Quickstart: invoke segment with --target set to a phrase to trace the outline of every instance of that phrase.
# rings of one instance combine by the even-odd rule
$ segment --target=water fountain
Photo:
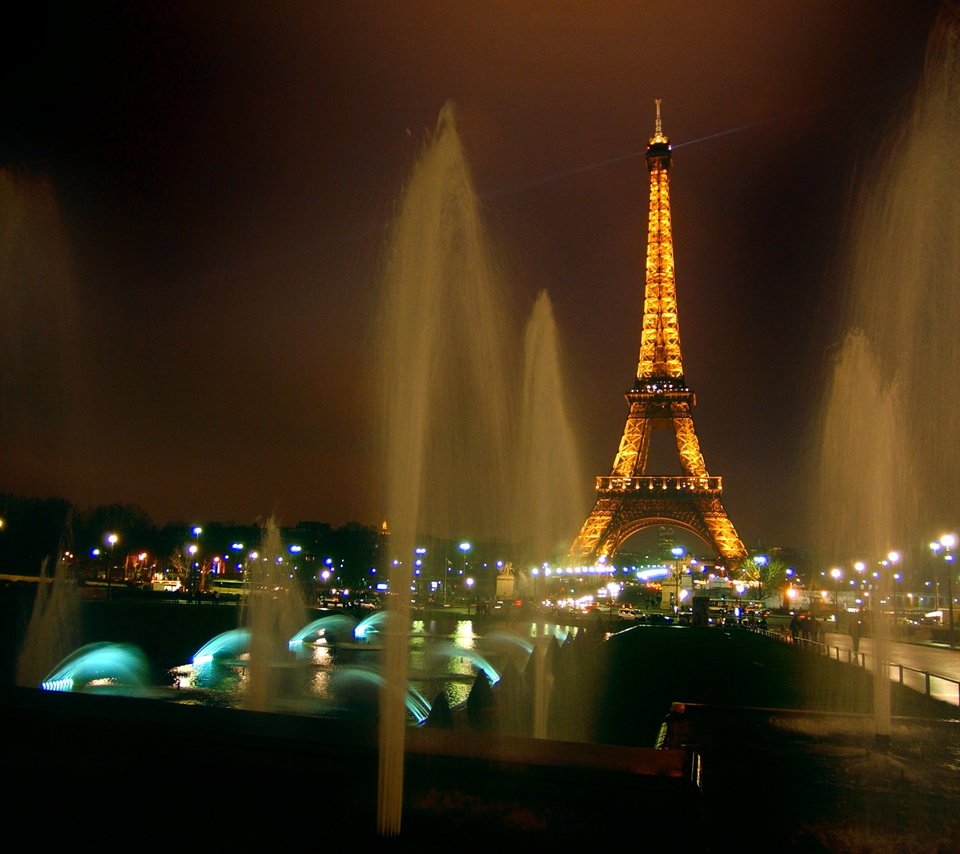
[[[479,208],[459,141],[453,107],[446,106],[418,161],[400,204],[388,253],[381,324],[384,359],[382,401],[387,487],[386,505],[395,557],[389,617],[380,628],[386,664],[382,670],[346,669],[344,680],[359,691],[371,689],[380,696],[379,721],[377,828],[386,837],[399,834],[403,797],[404,753],[410,702],[423,713],[422,699],[409,695],[409,562],[418,534],[424,531],[470,532],[473,537],[528,539],[530,554],[548,551],[568,533],[566,512],[541,502],[572,496],[574,527],[582,515],[582,478],[566,481],[578,468],[563,408],[554,323],[548,297],[539,298],[527,329],[523,355],[515,347],[524,337],[506,309],[501,278],[484,236]],[[925,386],[945,399],[957,367],[957,344],[943,336],[957,321],[957,287],[947,279],[959,269],[952,238],[937,242],[937,276],[953,286],[937,293],[938,314],[925,328],[947,362],[943,371],[914,372],[894,384],[884,355],[890,336],[881,334],[882,323],[863,308],[853,319],[860,332],[851,334],[837,369],[837,389],[841,399],[852,376],[867,388],[857,400],[879,412],[868,431],[854,424],[832,430],[833,435],[870,435],[880,450],[906,427],[899,426],[897,398],[917,401]],[[343,630],[344,626],[306,620],[294,598],[263,596],[252,602],[241,628],[218,642],[224,658],[250,654],[248,712],[273,710],[280,688],[275,678],[286,667],[294,646],[308,644],[320,632]],[[953,132],[913,154],[916,138],[956,117],[955,94],[934,68],[924,96],[948,113],[943,98],[951,97],[952,119],[927,106],[909,138],[898,149],[915,181],[918,170],[926,176],[930,159],[955,155],[959,136]],[[558,644],[524,647],[538,686],[534,732],[547,734],[545,688],[552,678],[548,663]],[[938,200],[940,221],[956,225],[956,194],[942,191],[960,171],[941,161],[939,183],[927,189]],[[274,574],[280,546],[269,523],[262,551],[266,556],[258,584],[265,590],[281,586]],[[917,279],[911,266],[884,288],[901,299],[901,278],[920,290],[932,279],[929,272]],[[926,438],[942,452],[944,435],[957,444],[953,414]],[[872,271],[861,280],[875,288],[894,263],[886,259],[860,268]],[[884,484],[890,473],[874,466],[878,449],[862,463]],[[854,496],[844,506],[866,514],[871,504]],[[922,271],[929,257],[917,248],[911,261]],[[524,363],[523,400],[512,379]],[[938,47],[955,64],[955,39]],[[526,531],[517,525],[518,511],[537,524]],[[930,355],[914,326],[909,341]],[[261,714],[259,725],[267,731],[278,716]],[[886,549],[886,539],[873,539],[863,548]],[[892,229],[898,239],[885,242],[903,249],[902,231]],[[930,216],[912,216],[911,222],[936,223]],[[540,488],[527,494],[518,487],[534,483]],[[874,210],[891,214],[896,202]],[[917,305],[903,296],[902,310]],[[929,458],[919,468],[930,471]]]
[[[943,526],[956,524],[956,485],[960,480],[960,414],[955,404],[955,381],[960,369],[960,171],[960,10],[947,4],[930,35],[923,79],[905,115],[889,134],[874,170],[868,173],[851,220],[853,227],[847,275],[846,333],[836,359],[826,399],[820,459],[821,476],[814,509],[821,559],[851,567],[859,560],[878,578],[872,605],[875,640],[875,730],[878,741],[890,738],[889,684],[882,667],[891,626],[878,601],[892,594],[892,567],[882,565],[891,551],[908,551],[908,560]]]
[[[562,355],[550,297],[544,290],[537,298],[524,333],[523,384],[520,405],[519,443],[516,471],[514,519],[519,523],[514,535],[515,541],[525,546],[524,552],[531,564],[565,555],[570,543],[570,531],[577,531],[589,499],[584,490],[589,481],[581,469],[578,447],[566,408],[566,384],[561,371]]]
[[[378,828],[384,836],[395,836],[400,828],[405,728],[400,687],[407,681],[410,559],[421,532],[456,537],[468,531],[475,539],[518,540],[520,518],[551,548],[568,539],[583,508],[578,468],[563,407],[562,385],[556,365],[556,339],[548,298],[540,297],[527,333],[527,354],[518,353],[519,327],[508,313],[502,275],[491,253],[457,128],[454,105],[446,104],[401,197],[389,244],[384,274],[384,301],[380,325],[386,515],[391,529],[392,570],[390,578],[392,620],[386,632],[385,674],[390,688],[382,693]],[[518,399],[512,377],[525,359],[524,404]],[[539,510],[558,500],[569,502],[568,512]]]
[[[31,615],[17,660],[16,671],[16,683],[21,686],[37,686],[51,669],[79,646],[80,636],[79,598],[76,583],[68,574],[65,562],[59,560],[52,579],[47,575],[48,561],[43,564]]]
[[[507,308],[510,301],[484,232],[480,210],[460,143],[453,106],[448,103],[416,164],[400,203],[387,256],[383,310],[379,319],[384,360],[383,386],[387,506],[395,558],[394,591],[405,591],[415,537],[423,532],[469,534],[472,538],[523,542],[526,556],[551,559],[582,516],[586,479],[581,477],[564,408],[557,332],[548,296],[539,295],[525,332]],[[333,636],[345,627],[310,623],[295,588],[284,575],[277,523],[271,518],[264,527],[259,559],[251,569],[252,592],[235,629],[217,636],[197,652],[193,666],[216,682],[228,668],[247,712],[275,711],[289,699],[285,679],[305,670],[300,652],[319,632]],[[398,832],[405,729],[425,708],[419,701],[411,708],[407,687],[409,615],[406,595],[391,598],[389,614],[367,621],[353,641],[369,650],[383,643],[383,684],[359,670],[345,680],[379,687],[384,703],[377,716],[381,730],[381,828],[386,835]],[[73,650],[87,669],[113,666],[116,672],[103,678],[118,686],[128,681],[133,669],[122,665],[131,651],[124,645],[86,647],[81,655],[70,617],[73,589],[57,580],[43,587],[20,660],[20,684],[34,686],[47,676],[58,679],[56,663],[76,669]],[[540,696],[537,733],[545,736],[547,702]],[[546,667],[537,667],[542,692],[549,679]],[[470,666],[490,667],[475,651]],[[537,661],[544,662],[546,649],[541,642]],[[4,271],[15,267],[5,255]],[[522,371],[522,385],[512,379]]]
[[[100,642],[83,646],[66,657],[41,683],[42,689],[50,691],[83,691],[99,684],[128,690],[148,687],[150,667],[142,651],[132,645]]]
[[[306,624],[306,611],[298,581],[292,577],[284,562],[279,527],[271,516],[264,525],[259,557],[249,569],[251,589],[245,608],[241,609],[242,622],[249,631],[250,638],[248,675],[249,683],[245,696],[248,709],[256,711],[270,711],[281,693],[280,680],[286,667],[291,664],[289,641]]]
[[[206,643],[197,651],[192,660],[192,665],[198,667],[213,661],[227,659],[234,661],[249,653],[250,645],[250,630],[238,628],[219,634]]]
[[[5,449],[0,464],[0,477],[8,489],[20,480],[26,461],[51,481],[55,473],[61,488],[68,486],[79,493],[90,474],[84,462],[84,450],[93,433],[89,424],[94,417],[90,342],[86,338],[92,325],[87,323],[83,313],[91,308],[79,294],[74,275],[72,255],[53,183],[44,176],[11,167],[0,167],[0,360],[5,367],[0,377],[0,442]]]

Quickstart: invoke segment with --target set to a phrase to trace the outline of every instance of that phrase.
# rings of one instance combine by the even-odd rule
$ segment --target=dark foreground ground
[[[956,851],[960,822],[960,739],[955,709],[894,686],[891,743],[878,746],[871,721],[872,685],[869,673],[739,629],[637,626],[605,641],[588,631],[552,653],[555,688],[549,740],[537,740],[516,734],[524,718],[515,713],[523,674],[513,674],[512,687],[497,690],[481,731],[458,717],[454,726],[412,729],[408,735],[401,834],[387,840],[376,833],[377,737],[375,722],[245,712],[159,699],[54,694],[13,687],[13,663],[26,608],[4,599],[5,680],[0,711],[0,770],[8,793],[2,796],[9,835],[27,840],[17,851],[52,845],[62,850],[248,850],[266,845],[281,851],[327,847],[433,851],[486,850],[495,845],[601,846],[716,851],[751,847],[777,851]],[[84,610],[87,638],[139,643],[157,660],[177,662],[236,619],[224,606],[153,606],[100,602]]]

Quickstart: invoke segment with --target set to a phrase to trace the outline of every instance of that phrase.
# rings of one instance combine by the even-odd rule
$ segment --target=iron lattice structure
[[[652,525],[669,524],[689,530],[712,546],[720,560],[728,565],[748,555],[721,502],[722,478],[709,476],[694,427],[692,413],[697,399],[684,380],[678,317],[669,190],[671,147],[663,133],[658,99],[655,132],[645,152],[650,181],[644,308],[638,366],[633,388],[625,395],[630,409],[610,476],[596,480],[597,500],[570,550],[570,557],[595,561],[612,557],[630,536]],[[648,476],[646,471],[652,431],[673,430],[683,476],[677,477]]]

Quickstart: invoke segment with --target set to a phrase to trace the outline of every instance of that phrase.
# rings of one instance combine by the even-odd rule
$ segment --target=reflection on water
[[[409,642],[409,675],[406,702],[410,722],[422,723],[441,693],[452,710],[465,706],[479,671],[485,674],[491,685],[496,685],[507,668],[522,672],[538,646],[554,638],[561,644],[578,630],[554,623],[530,621],[498,624],[488,629],[478,628],[471,619],[437,621],[420,619],[412,621]],[[283,659],[275,664],[277,692],[274,708],[297,713],[324,715],[375,715],[382,686],[382,649],[375,631],[345,632],[341,620],[317,621],[296,634]],[[193,661],[170,670],[171,683],[181,691],[177,701],[241,708],[250,684],[249,651],[238,644],[212,640]],[[210,647],[219,648],[221,654],[210,655]],[[377,626],[375,619],[366,626]]]

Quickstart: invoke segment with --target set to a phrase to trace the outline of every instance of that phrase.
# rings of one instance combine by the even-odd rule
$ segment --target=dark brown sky
[[[589,479],[608,472],[622,431],[639,338],[646,207],[643,149],[653,127],[653,98],[663,98],[664,129],[674,145],[673,203],[682,339],[687,379],[699,396],[696,424],[709,470],[724,477],[726,506],[747,545],[804,545],[802,494],[825,359],[839,333],[833,320],[850,189],[917,80],[937,3],[880,0],[749,2],[488,2],[38,3],[24,17],[14,52],[5,57],[0,153],[8,167],[0,179],[4,380],[0,405],[0,493],[62,495],[82,507],[116,501],[139,504],[157,521],[252,520],[270,512],[290,524],[302,519],[375,523],[381,514],[373,437],[376,408],[366,378],[375,338],[371,323],[383,237],[392,205],[424,137],[448,97],[458,104],[463,140],[495,245],[521,312],[548,288],[562,336],[573,412]]]

